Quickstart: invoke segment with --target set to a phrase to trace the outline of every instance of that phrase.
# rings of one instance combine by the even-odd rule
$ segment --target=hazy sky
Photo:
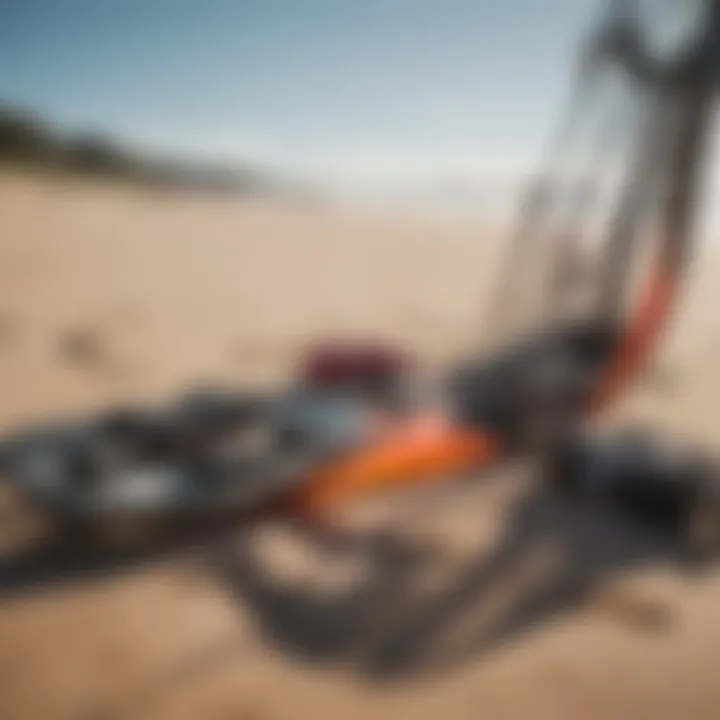
[[[554,120],[569,77],[571,56],[582,31],[597,11],[598,0],[0,0],[0,97],[36,109],[70,126],[107,129],[150,145],[262,162],[313,176],[362,181],[424,176],[470,178],[527,165]]]

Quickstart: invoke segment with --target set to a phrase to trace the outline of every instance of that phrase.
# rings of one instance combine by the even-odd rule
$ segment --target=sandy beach
[[[37,583],[0,582],[0,718],[9,720],[174,719],[262,720],[412,718],[576,720],[720,718],[720,574],[715,567],[691,568],[669,547],[588,508],[569,508],[530,489],[522,470],[404,499],[395,498],[346,510],[340,518],[360,539],[344,548],[273,523],[108,571]],[[125,400],[163,398],[204,380],[247,385],[281,379],[314,338],[339,335],[387,338],[409,348],[433,368],[477,343],[486,299],[501,250],[499,224],[460,214],[145,192],[128,188],[73,185],[28,177],[0,177],[0,429],[68,413],[81,413]],[[709,246],[698,252],[670,333],[647,378],[614,414],[712,449],[720,448],[720,322],[717,318],[720,255]]]

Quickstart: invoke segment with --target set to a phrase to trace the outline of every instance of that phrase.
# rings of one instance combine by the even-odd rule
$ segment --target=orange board
[[[322,511],[352,498],[384,490],[391,490],[409,485],[416,486],[489,463],[499,457],[499,444],[491,435],[458,427],[445,418],[434,416],[425,416],[410,420],[388,431],[375,442],[327,464],[309,474],[289,500],[290,508],[297,511]]]

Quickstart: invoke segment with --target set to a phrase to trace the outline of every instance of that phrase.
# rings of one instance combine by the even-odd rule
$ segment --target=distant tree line
[[[14,107],[0,105],[0,163],[52,169],[79,174],[121,179],[153,186],[210,190],[223,192],[270,193],[282,190],[274,180],[258,170],[208,163],[192,162],[174,158],[150,157],[135,151],[112,139],[99,134],[64,134],[57,131],[51,124],[34,114]]]

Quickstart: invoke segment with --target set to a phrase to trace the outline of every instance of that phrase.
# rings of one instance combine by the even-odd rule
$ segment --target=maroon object
[[[410,370],[411,363],[409,357],[400,350],[378,343],[324,343],[313,348],[306,357],[300,371],[301,380],[312,387],[343,387],[374,388],[387,387]]]

